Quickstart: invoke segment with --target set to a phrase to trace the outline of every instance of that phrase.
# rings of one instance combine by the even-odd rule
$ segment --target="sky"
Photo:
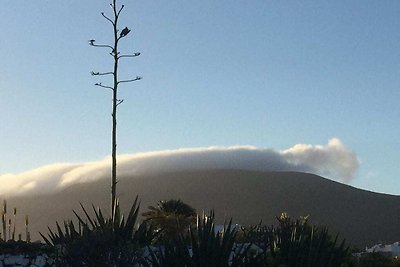
[[[130,53],[141,52],[141,56],[121,62],[120,78],[143,77],[140,81],[120,86],[120,98],[125,100],[118,110],[118,152],[127,155],[157,151],[178,151],[182,149],[198,149],[244,147],[283,154],[291,149],[308,148],[319,151],[335,143],[344,154],[333,154],[336,160],[330,178],[367,190],[400,195],[400,123],[400,30],[400,1],[267,1],[263,0],[241,1],[191,1],[139,1],[126,0],[119,27],[133,29],[121,42],[120,50]],[[97,82],[108,83],[107,77],[91,77],[90,71],[111,71],[112,61],[107,50],[90,47],[87,40],[94,39],[99,43],[109,43],[112,39],[112,29],[100,13],[110,14],[109,0],[40,1],[4,0],[0,9],[0,181],[21,179],[21,174],[56,164],[75,166],[88,162],[101,161],[111,154],[111,91],[93,85]],[[352,166],[351,179],[335,179],[334,173],[348,163],[350,157]],[[325,167],[319,165],[315,172],[321,175]],[[314,162],[319,153],[312,153]]]

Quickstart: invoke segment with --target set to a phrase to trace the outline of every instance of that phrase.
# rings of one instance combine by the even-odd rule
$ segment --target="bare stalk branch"
[[[101,15],[113,25],[114,25],[114,21],[113,21],[104,14],[104,12],[101,12]]]
[[[138,76],[137,77],[133,79],[125,80],[118,81],[118,84],[122,83],[126,83],[133,82],[139,80],[140,80],[143,78]]]
[[[100,47],[111,48],[109,49],[113,50],[113,47],[109,45],[100,45],[94,44],[92,45],[91,43],[91,46],[96,47]]]
[[[99,86],[100,87],[109,89],[114,90],[114,88],[110,86],[101,85],[103,84],[101,83],[96,83],[95,86]]]
[[[124,7],[124,5],[122,5],[117,14],[117,16],[118,18],[121,12]]]
[[[116,106],[118,106],[124,102],[124,99],[120,99],[122,100],[117,100],[117,102]]]
[[[126,55],[122,55],[118,57],[119,59],[125,57],[136,57],[141,55],[141,53],[137,52],[137,53]]]
[[[91,75],[93,76],[97,76],[108,75],[115,74],[112,72],[106,72],[102,73],[98,72],[93,72],[92,70]]]

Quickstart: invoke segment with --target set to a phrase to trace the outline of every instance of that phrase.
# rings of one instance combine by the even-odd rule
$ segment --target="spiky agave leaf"
[[[173,239],[167,240],[155,251],[150,250],[150,260],[153,266],[238,266],[245,261],[244,259],[250,245],[244,245],[235,249],[235,240],[237,229],[232,226],[232,221],[224,225],[224,229],[223,233],[215,232],[215,220],[214,213],[212,210],[208,216],[203,215],[197,217],[197,225],[190,227],[190,237],[188,243],[182,234]]]
[[[96,208],[92,204],[93,212],[92,217],[85,207],[81,204],[83,216],[73,211],[78,222],[78,227],[71,221],[64,221],[64,229],[56,222],[56,231],[52,231],[49,227],[49,233],[48,237],[41,235],[47,244],[54,246],[61,245],[62,249],[63,266],[100,266],[99,264],[107,266],[129,266],[140,261],[141,254],[138,251],[144,246],[150,244],[153,235],[148,231],[150,227],[139,227],[139,231],[135,230],[139,208],[138,199],[136,196],[126,221],[120,210],[120,205],[118,201],[116,204],[113,219],[104,216],[101,208]]]
[[[278,227],[273,227],[265,228],[269,241],[270,249],[266,256],[266,261],[271,261],[277,265],[282,264],[286,266],[338,266],[346,260],[348,256],[348,248],[345,247],[344,240],[339,247],[337,244],[338,235],[333,240],[328,232],[328,228],[308,225],[306,220],[299,219],[295,221],[291,220],[289,216],[277,217],[279,222]]]
[[[140,203],[138,203],[138,197],[136,197],[134,202],[131,207],[128,215],[125,227],[125,229],[129,231],[133,230],[137,221],[139,210]],[[131,234],[133,233],[128,233]]]

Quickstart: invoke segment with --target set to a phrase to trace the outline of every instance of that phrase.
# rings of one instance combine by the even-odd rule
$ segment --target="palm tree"
[[[191,224],[195,223],[197,214],[195,209],[180,200],[171,199],[167,201],[159,201],[156,207],[152,206],[148,207],[149,211],[145,212],[141,215],[145,217],[144,222],[149,222],[159,234],[160,238],[172,238],[177,236],[180,234],[184,234],[188,231]]]

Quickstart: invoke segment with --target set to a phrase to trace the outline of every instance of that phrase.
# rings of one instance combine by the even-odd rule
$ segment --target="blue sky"
[[[400,90],[400,1],[394,1],[161,1],[127,1],[121,20],[121,28],[127,26],[133,30],[120,46],[126,52],[142,52],[141,56],[121,63],[121,77],[143,76],[144,80],[120,87],[120,97],[126,100],[119,108],[119,153],[126,153],[192,147],[245,145],[282,150],[297,144],[325,144],[333,137],[339,138],[345,145],[356,153],[361,162],[358,174],[351,184],[369,190],[396,194],[400,194],[400,143],[399,108]],[[108,80],[90,76],[90,71],[109,71],[112,62],[106,51],[90,47],[86,40],[95,39],[100,43],[111,41],[111,27],[100,15],[101,11],[110,12],[107,0],[34,1],[4,1],[0,10],[0,108],[1,129],[0,134],[0,174],[20,172],[56,162],[82,162],[100,159],[110,154],[111,93],[92,84]]]

